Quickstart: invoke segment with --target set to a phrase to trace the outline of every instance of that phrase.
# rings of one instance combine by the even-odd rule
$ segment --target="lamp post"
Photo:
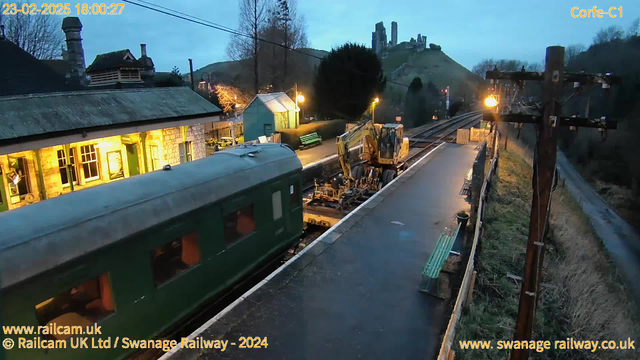
[[[380,101],[378,97],[376,97],[372,103],[372,122],[375,123],[375,108],[376,104]]]
[[[295,105],[296,119],[295,125],[296,129],[300,125],[299,118],[299,113],[301,109],[299,107],[299,103],[301,103],[305,101],[305,97],[300,93],[298,92],[298,88],[297,83],[294,83],[294,87],[293,88],[286,91],[287,92],[294,90]]]

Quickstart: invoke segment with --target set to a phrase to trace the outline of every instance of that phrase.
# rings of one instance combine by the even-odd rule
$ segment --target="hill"
[[[420,77],[425,86],[431,80],[440,90],[449,86],[452,99],[465,97],[470,100],[482,79],[458,63],[440,50],[432,50],[428,48],[419,52],[407,47],[408,43],[402,43],[382,54],[383,69],[389,80],[409,85],[415,77]],[[389,82],[385,93],[393,98],[395,103],[400,93],[403,99],[407,89]]]
[[[246,82],[250,84],[252,64],[251,60],[241,60],[237,61],[227,61],[212,63],[205,66],[194,71],[194,81],[206,80],[208,74],[211,74],[213,82],[231,83],[242,84]],[[291,63],[305,64],[300,69],[303,82],[308,82],[308,77],[312,76],[315,67],[319,64],[321,60],[315,57],[325,57],[328,53],[327,51],[309,48],[302,48],[297,50],[313,56],[308,56],[295,52],[290,53]],[[188,73],[182,76],[187,83],[191,80]]]

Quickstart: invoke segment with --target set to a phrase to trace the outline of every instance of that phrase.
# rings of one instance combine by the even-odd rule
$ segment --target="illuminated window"
[[[23,196],[29,194],[31,190],[29,182],[28,169],[28,165],[26,157],[9,157],[9,174],[10,180],[9,184],[11,196]]]
[[[95,148],[93,144],[89,145],[81,146],[81,157],[84,176],[85,180],[93,180],[99,178],[98,165],[97,156]]]
[[[160,169],[160,164],[159,149],[157,145],[150,145],[151,163],[152,171]]]
[[[52,323],[68,326],[82,326],[83,328],[99,321],[109,315],[115,312],[114,304],[109,275],[107,272],[97,277],[91,279],[42,302],[34,306],[38,325],[45,326]],[[73,335],[52,335],[57,339],[66,339]]]
[[[272,203],[273,219],[276,220],[281,218],[282,216],[282,198],[281,191],[277,191],[277,192],[272,193]]]
[[[121,151],[113,151],[107,153],[107,161],[109,177],[110,180],[116,180],[114,179],[124,178],[124,171],[121,153]]]
[[[229,245],[239,240],[252,233],[256,230],[254,215],[254,204],[249,205],[244,207],[224,216],[224,236],[226,244]]]
[[[77,177],[75,163],[75,152],[73,148],[71,148],[69,154],[69,162],[71,166],[68,174],[67,170],[67,166],[65,152],[64,150],[58,150],[57,154],[59,169],[61,180],[63,186],[69,186],[69,180],[68,175],[70,172],[73,184],[77,184]]]
[[[188,269],[200,263],[200,251],[198,245],[198,237],[195,231],[169,242],[151,251],[151,255],[154,278],[156,285],[160,285],[168,281]]]
[[[188,162],[192,161],[191,148],[191,144],[190,140],[179,144],[179,149],[180,163]]]
[[[289,190],[290,194],[290,201],[291,209],[293,209],[299,206],[301,198],[300,199],[299,185],[296,183],[291,185],[290,186]]]

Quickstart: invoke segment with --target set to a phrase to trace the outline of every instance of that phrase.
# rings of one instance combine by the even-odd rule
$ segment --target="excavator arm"
[[[372,120],[370,120],[359,123],[351,129],[343,134],[337,137],[337,149],[339,162],[343,172],[344,178],[347,183],[347,187],[352,186],[354,180],[351,173],[351,166],[349,154],[349,149],[359,143],[363,139],[367,140],[362,151],[366,152],[370,152],[371,156],[375,156],[377,153],[377,148],[378,130]]]

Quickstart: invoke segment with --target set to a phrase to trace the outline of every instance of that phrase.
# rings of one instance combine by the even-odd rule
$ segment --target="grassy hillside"
[[[388,51],[386,56],[383,60],[383,69],[389,80],[405,84],[409,84],[416,77],[420,77],[425,86],[431,80],[438,88],[443,89],[447,86],[450,86],[451,96],[455,98],[461,97],[466,93],[468,100],[475,91],[481,80],[479,77],[455,61],[441,51],[426,49],[420,52],[416,52],[411,49],[404,49],[400,45]],[[404,95],[407,89],[393,84],[388,84],[388,91],[400,91]]]
[[[194,81],[198,82],[201,78],[207,80],[207,74],[212,74],[215,82],[232,83],[243,83],[244,80],[251,79],[252,63],[250,60],[242,60],[238,61],[227,61],[212,63],[205,66],[194,71]],[[296,62],[306,64],[308,68],[313,69],[314,65],[318,65],[321,60],[314,57],[325,57],[328,53],[327,51],[309,48],[303,48],[297,50],[315,56],[313,57],[294,52],[289,53],[292,63]],[[182,74],[185,81],[190,81],[189,74]]]

